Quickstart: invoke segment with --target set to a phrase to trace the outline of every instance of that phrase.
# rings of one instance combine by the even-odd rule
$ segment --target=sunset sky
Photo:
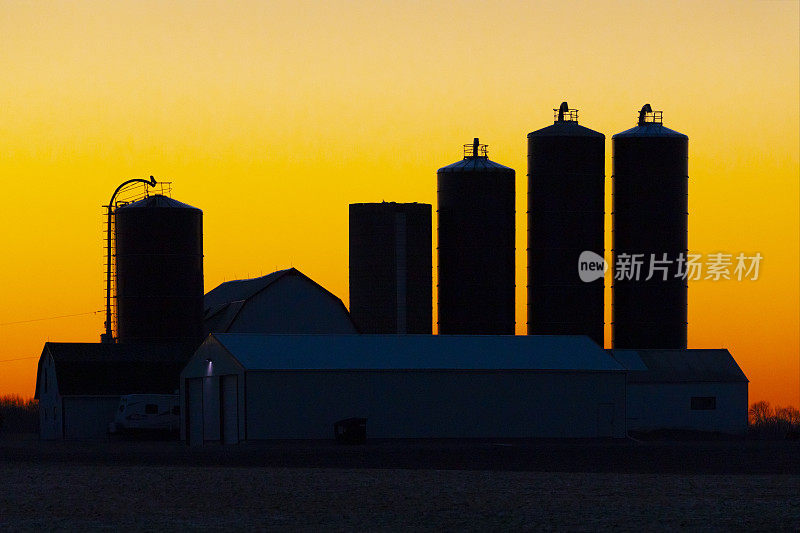
[[[517,334],[526,332],[526,133],[552,124],[552,109],[565,100],[580,110],[580,123],[607,135],[607,255],[610,259],[611,135],[634,126],[638,111],[645,102],[664,112],[664,124],[689,136],[689,248],[696,253],[762,254],[758,281],[695,281],[689,285],[689,346],[696,348],[729,348],[750,380],[750,400],[800,406],[800,219],[800,3],[795,0],[756,1],[350,2],[20,2],[9,0],[0,5],[0,175],[2,179],[0,282],[0,394],[33,395],[36,365],[44,341],[99,341],[103,314],[24,323],[19,322],[104,309],[102,206],[121,181],[151,176],[173,183],[173,198],[204,209],[205,290],[227,280],[264,274],[294,265],[348,303],[348,203],[388,200],[436,203],[436,169],[462,158],[461,145],[477,137],[489,145],[489,157],[517,171]]]

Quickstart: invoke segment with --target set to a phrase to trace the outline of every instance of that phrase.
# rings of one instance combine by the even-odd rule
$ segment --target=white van
[[[178,432],[180,428],[180,407],[179,394],[132,394],[122,396],[114,420],[109,425],[109,433],[130,433],[154,431],[163,432]]]

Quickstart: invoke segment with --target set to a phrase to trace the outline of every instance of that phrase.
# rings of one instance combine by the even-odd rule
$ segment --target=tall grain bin
[[[122,342],[165,340],[198,340],[202,337],[203,287],[202,211],[162,195],[155,195],[115,209],[115,241],[117,338]]]
[[[649,104],[640,110],[638,126],[613,136],[613,264],[615,272],[612,288],[612,344],[614,348],[682,349],[687,347],[687,282],[683,276],[687,251],[688,201],[688,137],[663,126],[661,111],[653,112]]]
[[[528,134],[528,334],[587,335],[602,347],[604,324],[604,281],[602,277],[586,282],[579,277],[579,260],[583,252],[590,251],[602,257],[604,252],[604,159],[605,135],[579,125],[577,112],[564,102],[555,112],[555,124]]]
[[[431,204],[382,202],[349,204],[349,256],[350,314],[361,333],[432,334],[432,233]]]
[[[438,321],[440,334],[514,334],[515,248],[515,170],[488,160],[486,147],[476,138],[472,144],[465,145],[465,155],[463,160],[439,169],[437,173],[438,191]]]

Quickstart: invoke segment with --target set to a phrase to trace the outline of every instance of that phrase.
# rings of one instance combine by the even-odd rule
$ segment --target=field
[[[800,482],[797,444],[728,442],[664,444],[552,442],[431,442],[371,443],[366,446],[342,447],[324,443],[279,443],[193,449],[169,442],[41,443],[31,438],[0,442],[0,529],[84,529],[162,530],[247,528],[252,529],[416,530],[607,529],[797,530],[800,526]],[[768,456],[749,472],[741,460],[751,455]]]

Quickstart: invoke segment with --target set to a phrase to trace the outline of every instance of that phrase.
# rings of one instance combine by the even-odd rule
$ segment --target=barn
[[[148,393],[174,394],[179,386],[179,375],[195,348],[194,344],[132,344],[66,343],[48,342],[44,346],[38,365],[35,397],[39,402],[40,438],[48,440],[61,439],[82,439],[104,437],[119,405],[120,397],[127,394]]]
[[[181,373],[182,437],[192,444],[211,441],[233,443],[244,440],[285,439],[332,439],[334,422],[351,417],[367,418],[367,438],[516,438],[539,437],[625,437],[625,369],[586,336],[297,335],[255,335],[213,334],[206,339]]]
[[[654,349],[626,350],[613,349],[610,353],[628,370],[627,399],[627,430],[634,432],[646,432],[662,430],[698,431],[740,434],[746,432],[748,420],[748,380],[728,350],[722,349],[704,349],[658,350]]]
[[[224,282],[204,296],[204,330],[206,335],[212,333],[234,333],[265,334],[280,333],[313,334],[332,333],[349,334],[358,333],[347,309],[339,298],[293,267],[256,278]]]

